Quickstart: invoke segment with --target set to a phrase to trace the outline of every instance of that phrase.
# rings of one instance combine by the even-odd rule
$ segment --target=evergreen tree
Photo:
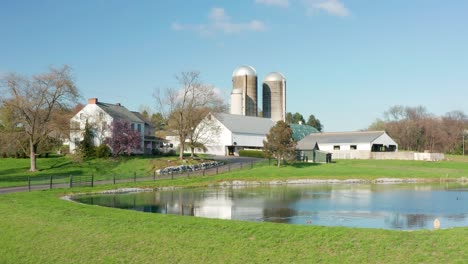
[[[95,148],[93,140],[94,136],[94,134],[88,122],[86,120],[85,127],[83,134],[83,139],[80,143],[79,147],[79,151],[85,156],[83,157],[93,157],[95,154]]]
[[[294,158],[296,149],[296,142],[292,138],[292,130],[289,125],[282,121],[278,121],[276,125],[271,128],[269,132],[266,136],[268,140],[263,141],[264,147],[264,151],[267,156],[276,158],[278,167],[280,167],[281,160],[289,160]]]
[[[313,114],[311,114],[308,119],[307,123],[306,124],[311,126],[315,128],[320,132],[322,132],[323,126],[320,121],[320,120],[316,118]]]

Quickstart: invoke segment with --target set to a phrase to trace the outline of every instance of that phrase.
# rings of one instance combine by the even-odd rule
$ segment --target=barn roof
[[[347,144],[368,143],[372,142],[386,133],[383,131],[360,131],[358,132],[336,132],[318,133],[314,133],[307,136],[298,142],[298,149],[314,149],[315,143],[322,144]]]
[[[269,131],[276,123],[270,119],[266,118],[257,117],[249,116],[237,115],[222,113],[214,114],[214,116],[232,132],[236,133],[257,134],[266,135]]]

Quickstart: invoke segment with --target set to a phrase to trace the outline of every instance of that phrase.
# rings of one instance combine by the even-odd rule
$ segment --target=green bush
[[[263,151],[259,150],[240,150],[239,152],[239,156],[244,157],[264,158],[265,158],[265,155]]]
[[[97,159],[98,158],[105,158],[110,157],[111,153],[110,149],[109,148],[106,144],[101,144],[101,145],[97,147],[95,151]]]

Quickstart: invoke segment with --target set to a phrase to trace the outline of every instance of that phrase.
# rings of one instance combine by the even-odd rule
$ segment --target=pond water
[[[73,199],[82,203],[134,210],[152,213],[175,214],[202,217],[263,222],[271,222],[306,225],[339,226],[407,230],[432,229],[435,218],[439,219],[441,228],[468,226],[468,187],[456,184],[440,183],[442,184],[336,184],[320,185],[316,184],[302,185],[287,185],[248,187],[192,188],[167,191],[88,195],[78,196]]]

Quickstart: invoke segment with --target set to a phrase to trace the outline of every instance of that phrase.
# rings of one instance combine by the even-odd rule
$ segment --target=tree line
[[[383,115],[383,119],[376,119],[368,128],[368,130],[384,130],[398,143],[399,149],[413,151],[424,152],[422,151],[438,152],[456,154],[461,154],[468,127],[468,119],[466,114],[461,111],[452,111],[440,116],[435,115],[431,113],[423,106],[412,107],[408,106],[397,105],[389,108]]]
[[[324,127],[320,120],[316,118],[314,114],[309,115],[307,122],[305,120],[302,114],[301,114],[297,112],[295,113],[288,112],[286,113],[285,122],[288,124],[298,124],[300,123],[305,124],[311,126],[315,128],[320,132],[322,132]]]

